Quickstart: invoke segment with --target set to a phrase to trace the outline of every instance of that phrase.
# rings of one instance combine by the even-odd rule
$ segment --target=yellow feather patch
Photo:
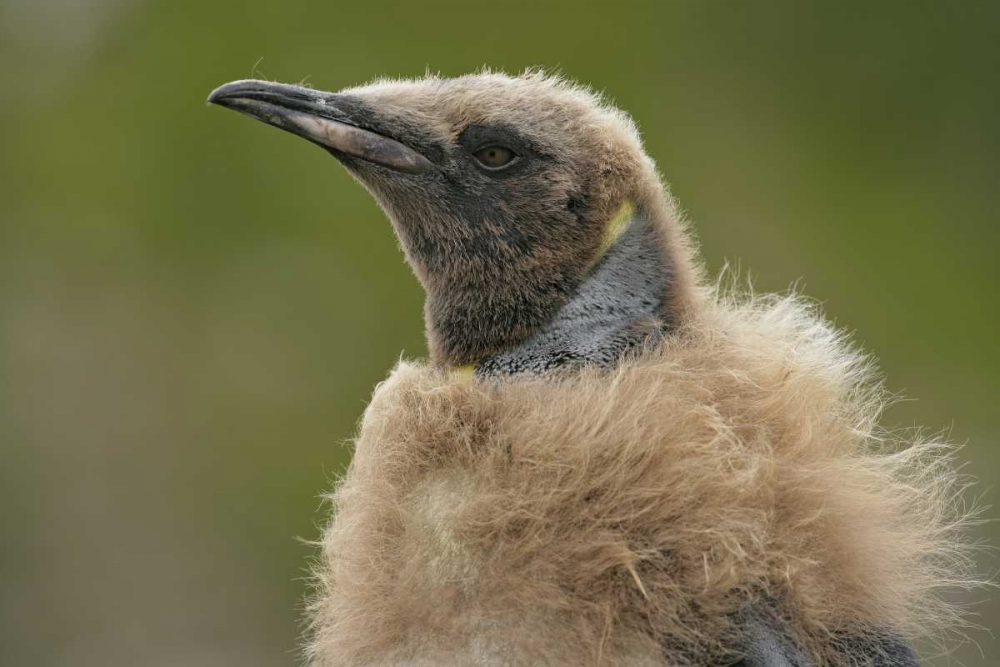
[[[631,219],[634,213],[634,207],[631,201],[625,200],[608,223],[606,227],[596,255],[593,261],[595,263],[604,256],[626,230]]]

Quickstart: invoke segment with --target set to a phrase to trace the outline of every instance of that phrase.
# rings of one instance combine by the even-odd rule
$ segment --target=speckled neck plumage
[[[558,312],[551,322],[526,341],[511,349],[485,358],[476,365],[476,376],[504,375],[548,372],[558,368],[585,365],[612,366],[630,350],[665,331],[665,324],[659,315],[671,276],[671,269],[662,250],[662,242],[646,214],[630,210],[631,216],[614,242],[594,266],[589,277],[583,282],[573,297]]]

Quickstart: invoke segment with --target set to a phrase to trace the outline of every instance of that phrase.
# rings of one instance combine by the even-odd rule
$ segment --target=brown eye
[[[477,151],[474,155],[481,165],[489,169],[499,169],[508,165],[517,157],[515,153],[509,149],[499,146],[488,146]]]

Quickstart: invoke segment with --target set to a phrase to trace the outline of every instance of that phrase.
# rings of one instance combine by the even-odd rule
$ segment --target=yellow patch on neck
[[[471,381],[474,377],[476,365],[475,363],[471,363],[465,365],[453,367],[452,372],[460,381]]]
[[[634,214],[634,206],[631,201],[627,200],[621,204],[621,205],[606,225],[602,239],[597,252],[593,261],[594,264],[603,257],[617,241],[627,228],[630,221]]]

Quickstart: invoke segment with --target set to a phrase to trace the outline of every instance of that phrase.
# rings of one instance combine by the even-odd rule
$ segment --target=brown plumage
[[[898,441],[877,426],[885,397],[868,362],[799,298],[741,297],[705,284],[685,229],[629,117],[578,86],[534,72],[517,77],[486,73],[453,79],[382,82],[333,94],[253,81],[226,84],[210,98],[325,146],[369,189],[391,219],[405,253],[425,289],[430,363],[402,363],[376,392],[361,425],[350,470],[331,498],[335,513],[324,537],[308,654],[317,667],[376,665],[720,665],[742,657],[761,627],[778,628],[782,646],[815,666],[877,664],[886,635],[912,638],[947,627],[959,616],[940,596],[943,587],[971,580],[953,504],[957,493],[946,447],[937,443]],[[577,338],[607,311],[624,322],[591,350]],[[479,146],[512,146],[518,158],[499,170],[476,163]],[[607,250],[609,219],[632,206],[632,236]],[[615,286],[638,306],[616,313]],[[476,378],[453,368],[478,363]]]
[[[312,656],[316,665],[663,665],[662,644],[673,648],[666,665],[716,665],[740,643],[734,617],[761,599],[776,600],[795,637],[819,665],[868,664],[864,656],[844,655],[830,639],[891,627],[912,638],[954,620],[954,612],[939,596],[942,588],[968,576],[952,509],[954,478],[940,443],[897,443],[876,427],[883,396],[866,361],[797,299],[730,300],[715,293],[685,330],[611,373],[591,372],[560,378],[477,384],[421,364],[403,363],[377,391],[364,417],[350,471],[332,498],[336,514],[324,537],[320,595],[314,605]]]

